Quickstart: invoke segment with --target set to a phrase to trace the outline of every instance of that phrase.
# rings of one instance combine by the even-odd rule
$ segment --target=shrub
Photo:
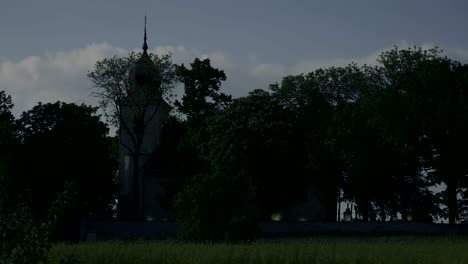
[[[45,260],[46,254],[50,248],[49,233],[49,227],[46,223],[36,222],[33,217],[29,209],[25,205],[20,205],[13,211],[0,213],[0,260],[2,264],[12,263],[19,264],[26,264],[37,263]]]
[[[197,242],[226,242],[230,243],[254,241],[257,233],[256,215],[254,210],[249,205],[249,198],[250,190],[249,186],[245,180],[238,176],[229,176],[213,174],[201,174],[194,177],[182,191],[176,195],[175,204],[176,215],[184,223],[180,235],[181,240]]]
[[[0,264],[24,264],[41,263],[45,261],[47,253],[51,247],[51,235],[55,230],[57,223],[57,219],[60,219],[64,212],[69,206],[75,195],[76,186],[72,183],[67,183],[65,187],[65,191],[57,194],[56,200],[52,202],[49,208],[47,220],[42,221],[38,220],[32,213],[29,207],[22,203],[17,203],[15,207],[3,207],[1,201],[7,197],[0,197]]]

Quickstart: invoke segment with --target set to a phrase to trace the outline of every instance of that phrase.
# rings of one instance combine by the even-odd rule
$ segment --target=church
[[[160,77],[156,73],[155,66],[148,53],[146,30],[146,16],[145,23],[143,51],[129,75],[129,91],[120,106],[120,125],[118,134],[120,138],[119,151],[119,178],[121,185],[121,190],[118,207],[119,217],[125,220],[156,221],[166,218],[166,213],[160,205],[160,200],[164,195],[164,190],[161,186],[161,181],[168,180],[160,175],[155,151],[160,142],[164,121],[168,118],[171,107],[163,98],[159,88],[161,84]]]

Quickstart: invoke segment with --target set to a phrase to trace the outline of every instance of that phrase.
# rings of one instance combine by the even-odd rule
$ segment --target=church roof
[[[147,42],[146,23],[146,17],[145,15],[145,20],[144,35],[143,52],[141,56],[136,63],[135,68],[134,77],[137,85],[142,85],[147,84],[147,82],[151,81],[153,73],[154,68],[154,64],[151,59],[147,52],[148,48]]]
[[[145,18],[144,35],[143,52],[138,60],[137,60],[130,76],[134,85],[132,93],[135,94],[139,94],[144,91],[140,91],[144,86],[151,85],[158,86],[158,84],[154,81],[159,79],[156,72],[154,63],[151,58],[147,52],[148,48],[147,40],[146,23],[146,15]]]

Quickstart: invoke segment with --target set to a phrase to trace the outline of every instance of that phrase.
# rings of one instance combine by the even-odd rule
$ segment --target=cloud
[[[18,118],[22,112],[30,109],[39,102],[54,102],[58,100],[66,102],[84,103],[93,105],[97,105],[97,99],[90,96],[91,90],[91,84],[85,75],[92,69],[98,60],[115,56],[125,56],[132,51],[140,52],[141,49],[128,50],[112,46],[106,43],[95,43],[77,49],[48,52],[41,56],[31,56],[15,61],[4,58],[0,58],[0,88],[12,96],[15,106],[13,112]],[[246,74],[240,64],[236,62],[235,58],[221,51],[206,52],[196,49],[192,49],[181,46],[158,46],[148,51],[160,55],[172,53],[174,62],[179,64],[183,63],[188,64],[198,57],[202,59],[210,58],[213,66],[225,70],[228,80],[223,86],[224,92],[241,96],[247,93],[233,88],[237,86],[248,86],[249,79],[243,78]]]
[[[361,57],[339,58],[323,58],[304,60],[288,66],[284,65],[276,65],[264,66],[260,68],[252,68],[252,75],[268,75],[272,79],[287,75],[294,75],[311,72],[320,68],[336,67],[349,65],[351,63],[355,63],[359,65],[376,65],[378,64],[377,60],[382,53],[383,52],[393,49],[395,46],[388,47],[372,52],[365,56]],[[468,63],[468,48],[442,48],[442,54],[453,60],[459,61],[463,63]],[[420,45],[408,43],[407,41],[401,41],[395,45],[400,49],[404,49],[416,46],[425,49],[430,49],[438,46],[433,43],[424,43]]]
[[[291,74],[298,74],[311,72],[321,68],[335,67],[346,66],[352,63],[355,63],[359,65],[375,65],[378,63],[377,60],[382,52],[384,52],[393,49],[393,45],[392,47],[388,47],[375,51],[371,52],[365,56],[361,57],[337,58],[322,58],[311,60],[305,60],[291,66],[290,71]],[[401,41],[395,45],[402,49],[414,46],[405,41]],[[428,49],[434,47],[434,45],[425,44],[421,46],[424,49]]]
[[[59,70],[65,74],[71,75],[75,74],[80,73],[89,69],[94,65],[97,60],[99,60],[116,55],[121,56],[125,55],[129,52],[124,49],[113,47],[106,43],[100,44],[93,44],[89,45],[84,48],[77,49],[69,51],[59,51],[53,54],[47,53],[45,59],[51,67],[55,68],[55,70]]]
[[[31,56],[15,61],[0,57],[0,88],[12,96],[15,105],[14,114],[18,117],[22,112],[30,109],[39,102],[53,102],[59,100],[67,102],[83,103],[97,105],[97,99],[90,96],[91,84],[86,75],[88,71],[92,69],[97,61],[108,57],[128,55],[130,50],[112,46],[106,43],[95,43],[77,49],[48,52],[43,55]],[[251,52],[245,54],[244,59],[222,51],[202,51],[198,49],[189,48],[180,46],[158,46],[148,51],[159,55],[173,53],[173,62],[189,64],[196,57],[210,59],[214,67],[224,70],[227,76],[227,80],[222,87],[223,91],[236,97],[243,96],[253,89],[267,88],[269,84],[280,81],[286,75],[305,73],[321,68],[333,66],[344,66],[352,62],[360,64],[375,64],[380,52],[393,48],[389,47],[384,49],[372,52],[365,56],[345,58],[323,58],[303,60],[293,64],[269,64],[259,61],[255,53]],[[448,48],[443,51],[448,57],[466,63],[468,59],[468,49],[458,48]],[[403,41],[397,44],[401,48],[413,46]],[[419,46],[426,48],[434,47],[430,42]],[[182,93],[180,86],[177,92]],[[139,52],[140,48],[132,50]]]
[[[96,100],[90,97],[90,84],[86,78],[87,71],[91,69],[97,60],[116,55],[122,55],[127,53],[124,49],[116,48],[104,43],[99,44],[90,44],[83,48],[67,51],[60,51],[53,53],[47,53],[43,56],[31,56],[15,62],[4,58],[0,62],[0,89],[3,89],[12,96],[15,105],[14,112],[17,117],[22,112],[30,109],[39,102],[53,102],[59,100],[69,102],[96,104]]]
[[[277,78],[279,76],[284,76],[286,72],[286,66],[281,64],[259,64],[257,65],[253,65],[250,72],[251,76],[261,79],[265,79],[269,80]]]

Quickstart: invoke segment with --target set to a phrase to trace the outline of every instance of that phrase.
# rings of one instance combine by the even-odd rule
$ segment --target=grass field
[[[468,263],[468,237],[420,237],[406,236],[404,237],[319,237],[307,239],[281,240],[264,240],[248,245],[204,244],[193,244],[170,241],[144,241],[122,242],[116,241],[73,244],[57,244],[51,250],[48,256],[48,263],[109,263],[116,264],[139,263],[269,263],[359,263],[363,264],[372,263],[438,263],[445,264]]]

